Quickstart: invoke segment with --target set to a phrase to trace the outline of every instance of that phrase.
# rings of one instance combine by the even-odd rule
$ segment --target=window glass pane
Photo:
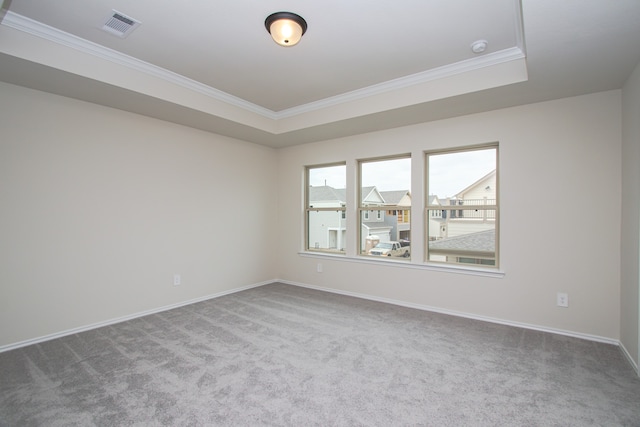
[[[410,192],[411,176],[411,159],[407,157],[387,160],[367,161],[361,162],[361,200],[362,206],[379,206],[385,203],[376,192],[385,191],[385,192],[396,191],[403,191]]]
[[[308,182],[306,200],[307,250],[316,251],[344,253],[346,242],[346,165],[307,167],[307,178]]]
[[[344,252],[346,243],[346,222],[342,215],[345,211],[321,211],[308,211],[308,250],[318,250],[332,252]]]
[[[427,154],[427,184],[428,189],[426,219],[427,261],[484,266],[496,266],[496,225],[498,201],[497,196],[497,147],[442,153]]]
[[[495,220],[489,220],[491,217],[495,218],[495,211],[487,210],[482,212],[488,220],[485,222],[472,221],[467,223],[461,223],[455,219],[448,221],[442,221],[439,228],[429,230],[428,253],[428,260],[451,263],[457,263],[495,265]]]
[[[411,206],[411,161],[410,157],[397,158],[369,161],[361,161],[360,166],[360,180],[361,184],[360,193],[360,254],[383,258],[392,257],[409,260],[411,250],[410,244],[411,234],[410,210]]]
[[[309,188],[308,201],[310,207],[329,207],[345,205],[346,171],[346,165],[333,165],[335,166],[318,167],[308,168],[308,184]]]
[[[487,182],[484,188],[468,188],[475,185],[477,187],[479,181],[492,172],[496,171],[496,148],[429,154],[428,159],[428,196],[436,196],[440,201],[465,196],[469,199],[471,195],[481,198],[493,194],[495,199],[495,178],[493,188],[486,189],[492,182]],[[469,194],[469,190],[474,190],[474,194]],[[433,199],[429,197],[429,205]]]

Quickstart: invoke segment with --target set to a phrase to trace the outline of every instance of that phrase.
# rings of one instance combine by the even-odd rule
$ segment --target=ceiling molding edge
[[[485,55],[480,57],[462,61],[395,79],[356,90],[302,105],[275,113],[277,119],[288,118],[307,113],[374,96],[454,76],[460,74],[525,58],[524,52],[518,46]]]
[[[272,111],[232,95],[165,69],[114,50],[89,41],[18,14],[8,11],[4,21],[0,24],[46,40],[117,64],[152,76],[197,92],[201,94],[274,120],[276,119]]]
[[[525,58],[522,42],[522,26],[517,24],[519,46],[488,54],[377,84],[353,91],[276,112],[188,78],[181,75],[81,38],[12,12],[8,11],[0,24],[46,40],[117,64],[199,93],[203,95],[275,121],[291,118],[374,96],[449,77],[459,74]]]

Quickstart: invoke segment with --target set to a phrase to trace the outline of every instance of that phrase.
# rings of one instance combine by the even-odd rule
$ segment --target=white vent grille
[[[137,20],[119,12],[115,10],[111,10],[113,11],[105,21],[102,29],[110,33],[118,36],[124,38],[128,36],[131,32],[141,24],[141,22]]]

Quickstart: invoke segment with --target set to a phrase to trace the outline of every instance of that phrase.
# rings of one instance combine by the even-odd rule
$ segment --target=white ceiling
[[[5,0],[0,28],[0,80],[155,117],[270,146],[281,147],[532,102],[620,88],[640,59],[640,0],[482,0],[364,0],[309,2],[262,0],[160,2],[153,0],[55,0]],[[266,15],[283,10],[299,13],[310,26],[299,45],[284,49],[273,42],[264,26]],[[127,38],[120,38],[100,29],[113,9],[142,22]],[[470,44],[482,38],[489,42],[486,53],[473,54]]]

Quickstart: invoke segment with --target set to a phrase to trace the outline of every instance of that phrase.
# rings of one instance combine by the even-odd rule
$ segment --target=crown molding
[[[508,49],[432,69],[406,76],[338,95],[284,110],[274,113],[277,119],[287,118],[354,101],[426,83],[504,63],[525,58],[524,52],[518,46]]]
[[[103,46],[89,41],[18,14],[8,11],[1,25],[9,27],[60,45],[65,46],[95,57],[132,69],[197,92],[201,94],[252,112],[271,119],[276,119],[273,111],[257,105],[232,95],[165,69]]]
[[[348,103],[430,82],[460,74],[525,58],[521,27],[517,23],[518,46],[399,78],[280,111],[273,111],[176,73],[81,38],[15,13],[8,11],[0,24],[14,29],[113,63],[187,89],[274,121],[295,117]]]

